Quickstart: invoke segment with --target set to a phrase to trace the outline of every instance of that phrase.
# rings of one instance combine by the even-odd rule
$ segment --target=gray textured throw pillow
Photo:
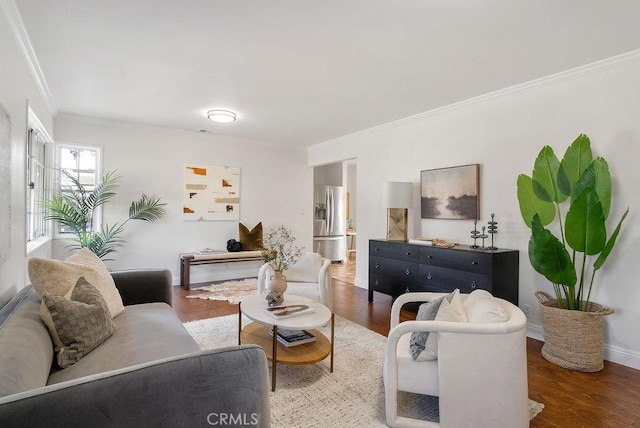
[[[442,302],[446,296],[439,298],[439,299],[427,302],[420,305],[416,318],[417,321],[434,320]],[[410,339],[410,353],[414,361],[425,348],[425,345],[430,332],[413,332]]]
[[[115,330],[115,324],[111,317],[107,303],[97,288],[90,284],[84,277],[80,277],[67,297],[58,296],[47,292],[43,293],[42,298],[51,316],[57,333],[63,345],[56,350],[57,363],[62,368],[68,367],[75,363],[113,334]]]

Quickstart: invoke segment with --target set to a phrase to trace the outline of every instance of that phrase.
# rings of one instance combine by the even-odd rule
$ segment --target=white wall
[[[420,220],[419,181],[420,170],[476,163],[480,164],[480,183],[481,225],[485,225],[493,212],[498,223],[497,247],[520,249],[520,306],[531,305],[530,335],[541,338],[540,318],[534,292],[538,290],[552,292],[552,287],[532,269],[528,260],[527,246],[529,231],[521,220],[516,193],[516,178],[521,173],[531,174],[534,159],[543,145],[551,145],[561,156],[568,145],[582,132],[591,138],[594,154],[608,160],[614,181],[613,200],[609,231],[613,228],[628,205],[631,209],[614,252],[596,279],[592,300],[615,308],[616,313],[605,318],[606,358],[640,369],[640,336],[636,331],[640,321],[640,262],[640,226],[638,219],[640,208],[640,194],[635,187],[640,183],[640,119],[640,52],[634,52],[621,57],[476,99],[310,147],[307,159],[312,166],[352,158],[358,160],[358,223],[357,286],[368,287],[368,239],[385,237],[385,211],[382,207],[382,183],[386,181],[411,181],[415,183],[414,208],[410,210],[410,237],[422,235],[470,245],[471,221]]]
[[[343,166],[342,162],[325,165],[314,168],[314,185],[343,186]]]
[[[348,224],[349,227],[356,229],[357,205],[357,160],[350,160],[344,163],[346,172],[345,176],[347,177],[346,182],[346,191],[350,194],[349,214],[350,218],[347,219],[349,223]]]
[[[116,260],[106,264],[113,269],[160,267],[171,269],[175,284],[179,282],[178,253],[206,248],[225,249],[228,238],[238,239],[238,223],[233,221],[186,222],[182,220],[183,170],[185,164],[219,165],[239,167],[241,171],[240,204],[240,221],[251,228],[261,220],[265,230],[283,224],[292,230],[297,239],[296,243],[310,251],[312,247],[311,212],[312,204],[312,169],[306,165],[306,156],[303,150],[288,150],[250,141],[155,127],[148,127],[76,117],[63,117],[55,120],[55,141],[60,142],[101,146],[103,150],[103,171],[117,170],[122,176],[122,185],[112,203],[105,207],[105,220],[109,223],[126,219],[129,204],[143,193],[160,195],[167,204],[168,215],[156,223],[128,222],[124,235],[127,245],[115,255]],[[256,275],[260,262],[247,262],[192,267],[192,282],[197,282]],[[54,247],[54,258],[65,258],[68,254],[59,240]]]
[[[26,234],[26,204],[25,200],[26,190],[26,149],[27,105],[31,107],[50,134],[52,129],[52,119],[49,111],[19,48],[10,30],[7,11],[3,9],[0,14],[0,102],[11,117],[11,183],[0,183],[0,192],[11,195],[11,236],[0,236],[0,240],[11,240],[11,257],[0,265],[0,304],[29,282],[26,272],[27,259],[25,238]],[[50,256],[50,245],[44,245],[31,254],[43,257]]]

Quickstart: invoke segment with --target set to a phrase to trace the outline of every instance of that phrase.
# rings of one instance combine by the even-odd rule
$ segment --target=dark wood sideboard
[[[373,302],[373,292],[375,291],[396,297],[406,292],[424,291],[439,292],[450,292],[458,287],[462,293],[469,293],[478,288],[487,290],[496,296],[518,305],[519,277],[519,251],[504,249],[492,250],[477,250],[465,245],[457,245],[451,248],[413,244],[405,242],[381,240],[369,240],[369,282],[368,301]]]

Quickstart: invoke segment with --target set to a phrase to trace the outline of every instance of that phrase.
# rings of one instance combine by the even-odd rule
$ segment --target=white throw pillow
[[[488,291],[479,289],[471,293],[464,302],[464,307],[466,311],[467,318],[469,322],[482,323],[489,323],[504,322],[508,320],[508,315],[502,306]]]
[[[435,321],[467,322],[466,312],[458,288],[452,294],[450,299],[445,298],[442,302],[436,316]],[[438,347],[438,333],[434,332],[431,332],[428,337],[425,345],[425,349],[420,353],[416,359],[416,361],[427,361],[437,359]]]
[[[116,287],[113,279],[103,262],[87,248],[83,248],[63,261],[33,257],[28,260],[28,272],[33,287],[41,297],[45,292],[58,296],[65,296],[73,289],[79,278],[84,276],[87,281],[98,290],[105,300],[111,316],[115,317],[124,311],[123,301]],[[43,321],[48,328],[56,347],[60,349],[63,345],[60,339],[48,309],[43,300],[40,310],[40,314]]]
[[[493,298],[492,294],[488,291],[483,289],[476,289],[469,294],[464,301],[463,304],[466,310],[472,305],[479,300],[486,298]]]

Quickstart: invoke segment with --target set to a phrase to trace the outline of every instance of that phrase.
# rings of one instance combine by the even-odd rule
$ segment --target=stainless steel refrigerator
[[[342,186],[314,186],[314,251],[333,261],[345,261],[346,257],[346,210],[345,191]]]

